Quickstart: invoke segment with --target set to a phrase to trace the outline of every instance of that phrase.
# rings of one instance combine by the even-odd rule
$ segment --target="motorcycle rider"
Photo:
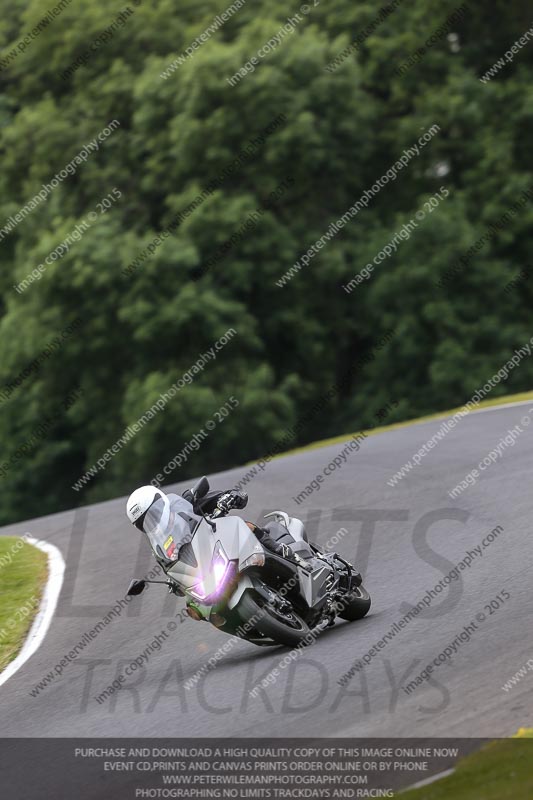
[[[195,502],[192,492],[188,488],[182,495],[168,494],[151,485],[146,485],[134,491],[127,501],[127,516],[132,524],[147,535],[157,560],[165,570],[174,562],[181,559],[180,552],[192,540],[195,528],[204,515],[209,515],[218,507],[226,513],[234,509],[242,509],[248,504],[248,496],[245,492],[233,490],[225,491],[211,491]],[[268,531],[248,521],[247,524],[262,545],[275,554],[295,563],[304,563],[287,544],[280,544],[271,537]],[[186,524],[175,525],[175,515],[179,515]],[[179,537],[176,541],[177,530]]]

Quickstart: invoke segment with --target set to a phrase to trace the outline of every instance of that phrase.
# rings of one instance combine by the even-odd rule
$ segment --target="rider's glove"
[[[235,508],[240,509],[244,508],[247,504],[248,500],[248,495],[244,492],[231,491],[224,494],[218,499],[217,504],[218,508],[227,513],[228,512]]]
[[[248,502],[248,496],[246,492],[240,491],[234,491],[232,493],[234,497],[234,508],[241,509],[245,508]]]
[[[234,500],[233,496],[231,492],[227,492],[218,498],[217,507],[222,511],[226,513],[230,512],[234,507]]]

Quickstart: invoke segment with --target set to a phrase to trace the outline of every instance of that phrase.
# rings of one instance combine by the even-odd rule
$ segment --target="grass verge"
[[[47,576],[47,556],[39,549],[15,537],[0,537],[0,672],[16,657],[22,646],[38,609]]]
[[[520,729],[516,737],[491,743],[478,752],[460,761],[454,773],[450,776],[427,786],[401,793],[401,800],[530,800],[533,796],[533,771],[531,767],[533,760],[533,729]]]

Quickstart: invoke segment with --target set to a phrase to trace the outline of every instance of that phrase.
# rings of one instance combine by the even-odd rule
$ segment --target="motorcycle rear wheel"
[[[235,609],[244,625],[249,624],[253,619],[253,628],[262,635],[273,640],[279,644],[294,647],[298,646],[310,633],[310,629],[303,619],[293,611],[285,612],[275,609],[258,595],[246,590]]]
[[[343,609],[337,616],[348,621],[355,621],[364,617],[368,612],[371,606],[371,599],[369,594],[362,584],[343,598]]]

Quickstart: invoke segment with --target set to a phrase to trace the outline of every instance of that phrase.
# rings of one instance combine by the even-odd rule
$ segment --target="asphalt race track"
[[[357,623],[339,623],[282,669],[272,684],[254,698],[249,691],[281,663],[290,650],[260,648],[238,641],[198,685],[188,690],[183,685],[229,639],[208,624],[174,618],[184,602],[166,595],[164,587],[151,586],[87,644],[82,653],[33,698],[29,693],[108,611],[124,594],[131,577],[146,574],[152,564],[147,544],[126,521],[124,498],[3,528],[1,535],[31,534],[59,546],[68,566],[55,618],[41,647],[19,671],[0,688],[1,734],[8,737],[145,736],[230,737],[333,736],[506,737],[531,718],[533,672],[507,693],[501,686],[530,659],[533,475],[533,431],[523,420],[533,416],[533,402],[468,415],[393,489],[386,482],[438,429],[441,419],[369,437],[311,496],[298,505],[292,500],[344,447],[340,444],[274,460],[247,487],[251,499],[244,516],[257,521],[264,512],[279,508],[306,521],[310,538],[322,545],[344,526],[337,550],[359,566],[374,603],[368,617]],[[370,663],[342,686],[337,681],[415,604],[496,528],[492,542],[416,616],[369,658]],[[500,458],[455,500],[447,495],[516,424],[524,430]],[[159,634],[163,645],[112,697],[100,703],[95,699]],[[476,627],[419,687],[409,693],[402,690],[474,621]],[[213,487],[230,488],[250,469],[243,467],[209,477]]]

